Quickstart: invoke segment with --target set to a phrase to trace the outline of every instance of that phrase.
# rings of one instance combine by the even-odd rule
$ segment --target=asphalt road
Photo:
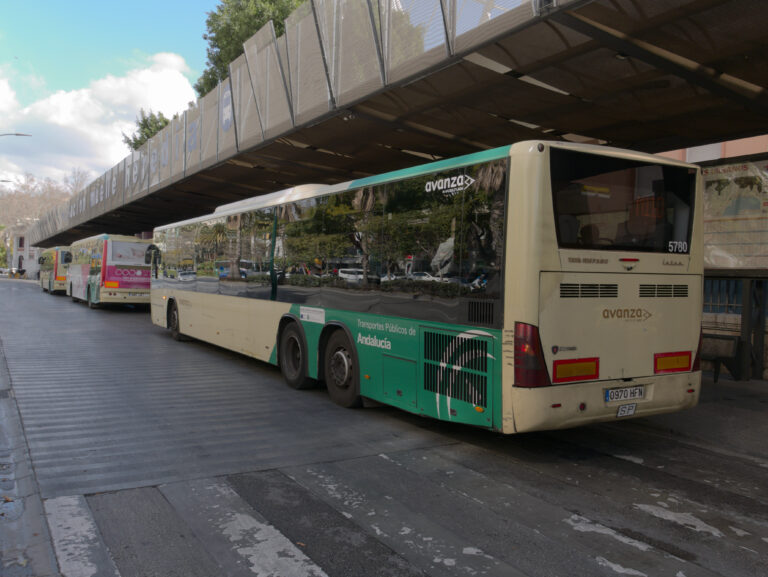
[[[95,310],[43,292],[32,282],[0,279],[0,573],[3,577],[300,576],[657,576],[763,576],[768,574],[768,382],[705,382],[700,406],[685,413],[557,432],[507,436],[428,420],[383,407],[349,410],[336,407],[322,390],[296,391],[285,386],[277,369],[199,342],[178,343],[151,322],[146,311],[122,308]]]

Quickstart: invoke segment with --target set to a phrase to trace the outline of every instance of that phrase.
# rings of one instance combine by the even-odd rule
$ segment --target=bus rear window
[[[689,253],[696,177],[696,169],[662,164],[652,164],[612,157],[553,148],[550,152],[550,167],[557,239],[560,248],[568,248],[675,253]]]
[[[120,265],[145,266],[145,255],[148,244],[144,243],[139,243],[120,241],[112,241],[111,246],[111,252],[109,264]]]

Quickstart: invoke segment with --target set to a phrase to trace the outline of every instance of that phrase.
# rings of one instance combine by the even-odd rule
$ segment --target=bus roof
[[[133,236],[103,233],[78,240],[72,243],[71,247],[87,242],[95,240],[114,240],[126,242],[133,242],[150,243],[150,239],[143,239]]]
[[[450,158],[333,185],[315,184],[305,184],[219,206],[213,213],[178,222],[156,227],[156,231],[196,223],[215,217],[225,217],[251,210],[313,198],[317,196],[416,177],[426,174],[499,159],[528,152],[541,145],[609,156],[618,156],[640,161],[653,161],[665,164],[687,166],[695,166],[680,161],[652,154],[593,144],[537,140],[521,142],[465,155]]]

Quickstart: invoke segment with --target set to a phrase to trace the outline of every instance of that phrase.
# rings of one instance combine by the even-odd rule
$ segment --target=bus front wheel
[[[355,352],[345,332],[337,329],[329,338],[324,353],[324,376],[329,395],[336,404],[346,408],[359,407],[362,403],[359,390],[359,368],[357,364]]]
[[[172,338],[177,341],[182,341],[187,340],[181,332],[180,327],[179,314],[177,306],[175,301],[171,301],[168,312],[167,325],[171,333]]]
[[[311,388],[314,383],[308,376],[307,364],[306,345],[301,331],[295,322],[291,322],[285,327],[280,336],[279,351],[279,362],[282,373],[287,384],[291,387],[297,389],[304,389]]]

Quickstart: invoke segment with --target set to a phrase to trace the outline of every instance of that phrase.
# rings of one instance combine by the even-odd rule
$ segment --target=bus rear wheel
[[[305,340],[301,331],[295,322],[290,322],[281,333],[278,354],[279,352],[279,363],[284,379],[289,386],[296,389],[305,389],[310,388],[315,384],[308,376],[306,346]]]
[[[87,291],[87,304],[90,309],[95,309],[99,308],[99,305],[93,301],[92,295],[90,287],[89,287]]]
[[[336,404],[346,408],[358,407],[362,405],[359,389],[359,369],[356,357],[356,353],[344,331],[336,330],[329,338],[324,351],[324,376],[329,395]]]

